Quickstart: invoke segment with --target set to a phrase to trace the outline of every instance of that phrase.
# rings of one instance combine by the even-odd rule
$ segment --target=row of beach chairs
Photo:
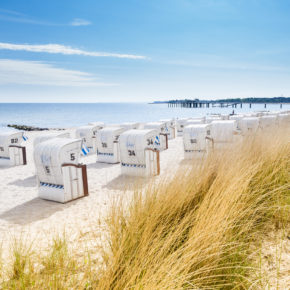
[[[278,126],[290,126],[290,112],[275,112],[269,113],[261,112],[244,115],[213,115],[205,117],[171,120],[164,120],[144,124],[132,123],[106,125],[100,122],[92,123],[75,129],[74,133],[63,131],[56,133],[41,134],[34,139],[34,158],[40,198],[64,203],[88,195],[88,187],[86,165],[80,163],[81,156],[96,155],[96,162],[113,163],[120,163],[121,174],[135,176],[152,176],[160,174],[160,151],[168,149],[168,140],[173,139],[177,136],[183,136],[184,152],[184,158],[200,160],[205,158],[211,150],[226,150],[245,136],[249,134],[254,134],[259,130],[264,130]],[[26,148],[21,144],[26,138],[23,132],[0,133],[0,165],[26,165]]]

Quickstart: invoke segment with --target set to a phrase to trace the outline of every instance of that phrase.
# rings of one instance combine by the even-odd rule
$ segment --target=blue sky
[[[48,1],[30,0],[0,0],[0,102],[123,102],[130,101],[139,102],[187,97],[192,98],[208,99],[232,97],[253,97],[290,96],[290,0],[165,0],[114,0],[99,1],[95,0],[52,0]]]

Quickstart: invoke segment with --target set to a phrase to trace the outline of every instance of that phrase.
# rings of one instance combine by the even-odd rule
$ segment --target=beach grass
[[[5,274],[1,285],[3,289],[264,289],[269,283],[266,273],[261,270],[263,261],[261,251],[264,241],[270,232],[283,231],[287,237],[289,222],[290,189],[289,182],[290,144],[288,137],[290,132],[285,129],[260,133],[253,137],[244,138],[244,141],[229,150],[212,153],[202,164],[192,163],[179,169],[174,177],[163,178],[157,183],[153,183],[144,191],[136,189],[133,199],[129,203],[121,199],[114,203],[106,220],[105,242],[102,250],[91,248],[80,257],[75,251],[71,252],[65,236],[55,239],[48,254],[36,253],[37,249],[26,250],[22,246],[13,251],[13,262]],[[90,255],[97,253],[101,256],[101,263],[90,259]]]

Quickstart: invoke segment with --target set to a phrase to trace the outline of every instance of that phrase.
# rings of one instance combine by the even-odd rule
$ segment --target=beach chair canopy
[[[153,149],[156,138],[158,135],[158,131],[153,129],[147,129],[142,130],[132,130],[126,131],[120,135],[119,141],[120,143],[120,156],[121,162],[132,164],[145,164],[145,149]]]
[[[62,165],[67,163],[72,164],[78,164],[79,162],[81,148],[82,144],[82,140],[78,139],[57,138],[47,140],[36,145],[34,149],[34,160],[38,177],[40,181],[48,183],[61,185],[63,184],[62,171]]]
[[[12,145],[20,146],[23,140],[23,136],[24,132],[20,131],[3,131],[5,132],[0,132],[0,157],[9,158],[9,146]]]
[[[237,124],[235,120],[221,120],[219,121],[215,121],[211,122],[210,126],[210,130],[211,136],[215,142],[219,143],[219,142],[223,143],[224,142],[233,142],[234,134],[236,130],[237,126]]]
[[[144,129],[152,129],[157,130],[159,134],[162,133],[166,133],[167,129],[166,124],[166,122],[148,122],[150,123],[145,123],[144,125]]]
[[[260,117],[260,126],[262,129],[276,125],[277,117],[277,115],[265,115]]]
[[[257,117],[246,117],[239,120],[239,125],[242,132],[244,134],[248,132],[252,132],[253,133],[257,131],[259,127],[259,118]]]
[[[187,150],[206,150],[206,146],[207,142],[206,141],[206,137],[210,135],[210,125],[208,124],[193,124],[195,125],[190,125],[185,127],[184,130],[183,138],[184,142],[184,149]]]
[[[101,152],[111,153],[113,150],[114,141],[115,142],[119,140],[120,133],[121,135],[126,129],[122,127],[105,127],[97,132],[97,146],[98,150],[101,150]]]

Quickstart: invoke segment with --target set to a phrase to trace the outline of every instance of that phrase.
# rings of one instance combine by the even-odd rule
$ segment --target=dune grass
[[[2,288],[11,289],[176,289],[258,289],[263,287],[265,278],[261,273],[259,263],[260,248],[262,239],[273,227],[286,229],[289,224],[289,206],[290,202],[289,181],[290,144],[287,138],[290,132],[283,129],[247,138],[239,145],[227,151],[211,154],[202,165],[191,164],[187,167],[179,170],[173,178],[162,181],[158,184],[153,184],[144,192],[136,190],[133,200],[129,204],[121,200],[113,206],[107,220],[107,242],[101,252],[103,262],[100,266],[90,260],[90,254],[98,250],[90,249],[82,259],[77,259],[74,253],[70,251],[64,239],[56,239],[49,254],[41,257],[19,251],[14,252],[14,264],[2,284]]]

